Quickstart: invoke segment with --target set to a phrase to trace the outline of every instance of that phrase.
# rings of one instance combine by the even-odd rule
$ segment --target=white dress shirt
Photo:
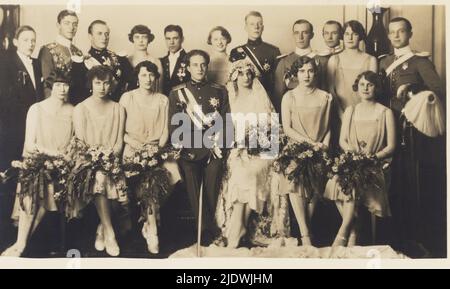
[[[29,56],[24,55],[24,54],[19,51],[17,51],[17,55],[18,55],[20,59],[23,63],[31,79],[33,85],[36,90],[36,83],[33,65],[32,58]]]
[[[183,49],[180,49],[179,51],[173,54],[171,53],[170,52],[168,57],[169,61],[169,69],[170,75],[171,77],[173,73],[178,59],[180,56],[180,54]]]

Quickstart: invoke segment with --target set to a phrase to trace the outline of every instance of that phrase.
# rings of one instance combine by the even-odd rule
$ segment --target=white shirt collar
[[[32,58],[29,56],[24,55],[23,53],[17,50],[17,54],[21,60],[25,65],[30,64],[28,65],[32,65]]]
[[[179,51],[173,54],[171,53],[169,53],[169,58],[174,59],[175,59],[179,58],[180,55],[182,50],[184,49],[182,47]]]
[[[295,53],[300,56],[304,56],[310,54],[312,52],[312,48],[310,47],[309,47],[305,49],[301,49],[297,47],[296,46]]]
[[[57,35],[56,40],[57,43],[70,49],[72,44],[72,41],[67,39],[60,35]]]
[[[402,48],[396,49],[398,48],[394,48],[394,52],[395,56],[401,57],[402,56],[408,53],[412,52],[412,50],[410,46],[409,45]]]

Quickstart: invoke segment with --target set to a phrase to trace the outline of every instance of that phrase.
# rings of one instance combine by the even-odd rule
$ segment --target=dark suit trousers
[[[207,230],[214,234],[219,230],[215,221],[215,215],[219,191],[219,186],[222,175],[222,169],[223,159],[211,159],[208,164],[209,153],[204,159],[193,161],[191,161],[180,159],[179,163],[182,171],[192,209],[195,213],[198,222],[200,187],[203,179],[203,203],[202,226],[202,231]]]

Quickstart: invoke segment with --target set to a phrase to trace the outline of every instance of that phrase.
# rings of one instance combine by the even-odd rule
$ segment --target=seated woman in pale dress
[[[156,92],[156,87],[160,77],[157,66],[149,61],[143,61],[136,66],[135,71],[139,81],[139,87],[132,91],[127,92],[120,98],[120,104],[125,108],[127,115],[124,139],[125,144],[123,158],[126,159],[134,157],[134,153],[146,145],[155,145],[161,148],[165,146],[169,138],[168,127],[168,98],[163,94]],[[153,203],[146,216],[142,216],[146,221],[144,224],[142,231],[144,238],[146,238],[149,252],[156,254],[159,252],[159,244],[157,222],[159,218],[159,204]],[[179,178],[179,174],[175,163],[170,167],[167,168],[171,171],[172,182],[176,182]],[[135,195],[139,198],[139,192],[134,191]]]
[[[338,111],[340,118],[348,106],[355,105],[361,101],[360,97],[352,89],[353,83],[356,77],[361,73],[369,70],[377,73],[377,61],[375,57],[361,51],[359,48],[361,42],[365,41],[366,37],[365,31],[361,23],[352,19],[344,24],[344,33],[343,37],[344,49],[343,51],[330,57],[327,66],[327,76],[329,88],[329,92],[335,97],[338,105]]]
[[[65,75],[61,73],[55,73],[49,84],[52,87],[51,96],[45,100],[31,106],[27,114],[25,139],[23,155],[24,158],[35,152],[43,153],[51,156],[64,155],[73,135],[72,117],[73,107],[68,101],[69,82],[69,78]],[[33,215],[31,211],[33,196],[24,196],[24,211],[20,205],[17,197],[13,214],[13,219],[18,219],[19,223],[17,239],[16,243],[5,251],[1,256],[11,256],[20,257],[26,247],[30,236],[36,229],[47,211],[59,211],[54,196],[54,186],[51,182],[46,189],[48,193],[42,198],[37,198],[38,200],[36,215]],[[17,188],[20,190],[20,183]]]
[[[354,151],[363,152],[369,155],[374,155],[377,159],[389,161],[393,154],[396,144],[396,137],[394,116],[392,111],[388,108],[376,102],[377,97],[380,97],[381,88],[381,83],[377,74],[371,71],[366,71],[359,75],[354,84],[353,88],[358,94],[361,99],[361,103],[347,108],[343,116],[340,138],[340,145],[343,151]],[[380,169],[379,178],[380,183],[375,186],[368,184],[369,188],[362,190],[355,189],[350,196],[344,195],[339,188],[336,177],[330,180],[327,184],[325,192],[325,197],[336,202],[337,207],[343,219],[341,226],[334,241],[333,246],[354,246],[357,241],[358,226],[357,217],[358,205],[365,205],[371,213],[378,217],[385,217],[390,215],[387,193],[387,189],[385,182],[384,173]]]
[[[95,66],[88,73],[88,83],[92,92],[91,96],[76,106],[74,110],[73,120],[76,137],[89,146],[100,146],[105,149],[112,149],[116,157],[121,157],[123,149],[123,141],[126,113],[124,108],[119,104],[109,99],[109,94],[111,90],[111,83],[113,79],[113,75],[110,69],[105,66]],[[105,250],[110,256],[118,256],[120,253],[111,221],[110,206],[109,200],[116,200],[120,198],[120,193],[112,179],[101,172],[97,170],[95,177],[95,183],[90,194],[94,196],[94,200],[100,220],[100,225],[98,226],[95,247],[99,252]],[[80,210],[88,204],[83,200],[77,200],[78,205],[75,211],[70,213],[71,216],[78,217]]]
[[[208,69],[208,80],[215,82],[219,84],[224,85],[228,82],[230,65],[229,56],[227,52],[227,47],[232,39],[230,34],[225,28],[221,26],[217,26],[212,29],[209,34],[207,42],[211,47],[210,54],[210,63]]]
[[[257,155],[248,155],[246,147],[238,147],[231,150],[227,161],[228,175],[224,179],[221,204],[218,209],[223,215],[218,217],[218,221],[221,226],[225,226],[224,235],[228,242],[228,247],[233,248],[238,247],[241,239],[246,233],[249,217],[251,212],[261,213],[267,200],[270,196],[269,170],[273,161],[269,158],[264,158],[261,153]],[[235,128],[235,143],[240,144],[244,138],[244,129],[248,129],[250,124],[261,126],[264,122],[260,122],[259,114],[267,114],[266,124],[270,124],[271,114],[274,110],[266,92],[256,76],[256,69],[250,61],[242,60],[233,63],[230,73],[230,81],[227,86],[233,123]],[[245,119],[255,117],[253,122]]]
[[[304,55],[292,64],[291,71],[292,75],[296,75],[299,83],[297,87],[284,95],[282,101],[282,115],[283,129],[290,142],[294,142],[299,143],[306,142],[314,145],[318,144],[325,147],[329,147],[330,137],[330,129],[329,122],[332,103],[332,95],[318,88],[317,87],[317,78],[318,68],[314,60]],[[296,185],[285,177],[282,177],[279,190],[280,194],[288,194],[293,209],[300,229],[302,245],[311,245],[310,224],[318,198],[324,192],[308,192],[302,184]],[[313,180],[318,184],[326,181],[318,180]]]
[[[147,26],[143,25],[135,25],[131,30],[128,36],[129,42],[133,43],[134,49],[133,53],[128,56],[128,59],[133,67],[135,67],[143,61],[149,61],[156,65],[158,69],[158,73],[162,76],[163,70],[161,62],[158,58],[154,57],[150,54],[148,50],[150,43],[154,40],[155,36]],[[162,90],[162,83],[163,77],[160,77],[156,85],[156,90],[154,91],[161,92]],[[129,88],[133,89],[139,86],[137,82],[138,80],[136,77],[136,83]]]

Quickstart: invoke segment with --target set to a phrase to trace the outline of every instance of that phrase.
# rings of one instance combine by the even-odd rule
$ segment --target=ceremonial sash
[[[194,96],[190,90],[186,88],[183,88],[178,90],[178,95],[179,99],[182,103],[186,104],[186,111],[197,129],[203,129],[203,124],[205,124],[210,125],[212,120],[205,115],[202,110],[200,105],[197,102]]]
[[[261,64],[257,58],[251,50],[251,49],[244,45],[242,47],[245,53],[253,64],[255,65],[258,70],[259,70],[260,74],[262,74],[265,72],[264,68]]]
[[[411,58],[415,55],[414,52],[410,52],[405,54],[392,63],[386,70],[386,75],[388,76],[400,65]]]

